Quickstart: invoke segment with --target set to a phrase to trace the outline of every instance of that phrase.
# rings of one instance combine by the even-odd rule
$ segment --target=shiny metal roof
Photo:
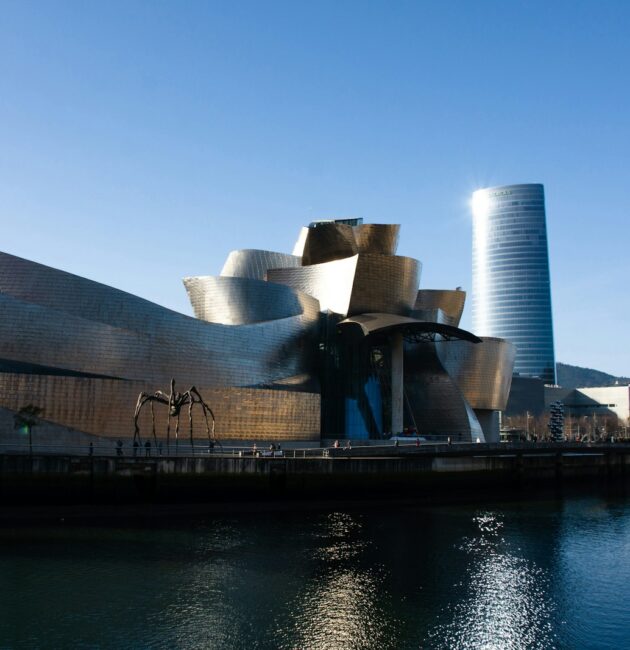
[[[470,332],[451,325],[429,321],[424,321],[399,315],[382,313],[365,313],[345,319],[338,324],[339,332],[348,339],[360,340],[362,338],[375,335],[386,335],[396,332],[402,333],[403,337],[410,342],[433,341],[438,333],[443,339],[459,339],[477,343],[482,341]]]

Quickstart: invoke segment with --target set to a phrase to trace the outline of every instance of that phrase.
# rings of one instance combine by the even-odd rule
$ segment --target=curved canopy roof
[[[478,343],[482,340],[470,332],[454,326],[446,324],[420,320],[408,317],[383,313],[364,313],[346,319],[338,323],[338,330],[340,334],[348,339],[357,341],[369,336],[385,336],[394,333],[401,333],[408,342],[435,342],[435,336],[439,334],[443,340],[464,340],[474,343]]]

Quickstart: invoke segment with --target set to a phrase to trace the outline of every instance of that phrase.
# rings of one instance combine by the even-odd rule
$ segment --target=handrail
[[[163,444],[161,449],[152,445],[149,449],[142,446],[134,448],[129,444],[119,449],[113,441],[111,445],[100,443],[89,445],[67,445],[32,442],[32,450],[26,441],[23,446],[13,443],[0,443],[0,454],[7,453],[14,455],[31,455],[88,456],[128,458],[166,458],[189,457],[244,457],[267,458],[319,458],[351,452],[358,453],[369,451],[376,453],[380,451],[390,453],[397,449],[416,447],[416,443],[400,443],[396,445],[388,441],[383,444],[341,446],[337,448],[333,446],[301,447],[270,450],[261,446],[234,446],[210,447],[202,445],[179,444],[177,448],[172,444],[168,450]],[[441,445],[446,443],[430,441],[421,443],[422,447]],[[468,442],[452,444],[471,444]]]
[[[227,446],[211,447],[200,445],[181,444],[176,448],[171,444],[170,449],[141,446],[134,448],[129,444],[120,448],[113,442],[109,444],[100,443],[89,445],[67,445],[33,442],[31,449],[26,441],[23,445],[12,443],[0,443],[0,454],[13,455],[46,455],[88,457],[108,457],[128,459],[166,459],[175,458],[230,457],[267,459],[290,458],[299,459],[344,457],[351,456],[406,453],[415,450],[428,452],[433,448],[441,447],[440,451],[463,449],[479,450],[506,451],[558,449],[563,447],[585,449],[603,446],[615,446],[629,442],[624,439],[617,439],[616,443],[601,441],[582,443],[576,441],[548,442],[521,442],[477,444],[470,441],[449,443],[445,441],[401,442],[397,444],[386,441],[382,444],[342,446],[297,447],[268,449],[261,446]]]

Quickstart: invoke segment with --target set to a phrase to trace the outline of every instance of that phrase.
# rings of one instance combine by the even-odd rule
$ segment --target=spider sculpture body
[[[194,450],[192,409],[194,404],[199,404],[204,415],[209,447],[213,447],[217,441],[215,437],[215,418],[211,409],[202,398],[195,386],[182,393],[175,391],[175,380],[171,379],[170,394],[165,394],[161,389],[152,394],[141,392],[137,401],[134,419],[134,442],[139,441],[140,437],[140,432],[138,421],[142,407],[149,402],[151,408],[152,426],[152,434],[157,448],[157,441],[155,424],[154,403],[163,404],[168,406],[166,438],[167,450],[170,450],[170,437],[171,417],[176,418],[175,431],[175,442],[177,450],[179,435],[180,413],[183,407],[188,406],[188,413],[190,440],[191,446]],[[211,428],[208,420],[209,414],[213,422]]]

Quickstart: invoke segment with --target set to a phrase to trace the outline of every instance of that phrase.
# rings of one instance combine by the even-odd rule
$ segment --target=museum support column
[[[403,376],[404,372],[403,363],[403,337],[401,333],[395,333],[390,337],[391,359],[391,433],[394,435],[401,433],[403,429]]]

